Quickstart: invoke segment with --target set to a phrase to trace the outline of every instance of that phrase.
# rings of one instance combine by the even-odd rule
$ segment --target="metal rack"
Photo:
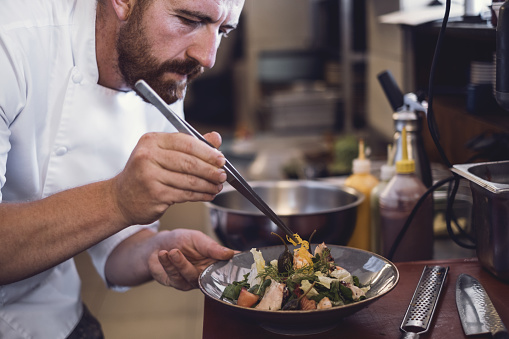
[[[353,23],[352,18],[354,17],[352,0],[340,0],[340,9],[339,14],[340,20],[339,25],[339,29],[341,40],[341,51],[340,62],[342,66],[342,72],[341,81],[343,85],[342,90],[345,117],[344,126],[344,130],[347,134],[354,130],[354,126],[353,122],[354,118],[353,87],[353,71],[352,67],[354,63],[364,62],[366,58],[364,53],[359,53],[352,50]]]

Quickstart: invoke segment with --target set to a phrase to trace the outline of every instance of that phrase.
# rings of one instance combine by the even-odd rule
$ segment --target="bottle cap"
[[[395,166],[385,164],[381,166],[380,171],[380,180],[384,181],[388,181],[389,180],[395,175],[396,171],[396,170]]]
[[[399,173],[403,174],[408,173],[414,173],[415,171],[415,162],[413,159],[409,159],[408,157],[407,136],[406,128],[404,127],[403,126],[401,138],[402,140],[402,159],[397,161],[396,164],[396,172]]]
[[[371,164],[370,160],[365,158],[364,146],[364,142],[362,138],[359,141],[359,153],[358,158],[354,159],[353,161],[352,168],[352,172],[355,173],[370,173],[371,168]]]
[[[387,162],[381,166],[380,171],[381,171],[380,175],[380,179],[383,181],[387,181],[389,180],[395,175],[396,171],[395,165],[393,164],[395,155],[395,148],[393,148],[391,144],[387,144]]]

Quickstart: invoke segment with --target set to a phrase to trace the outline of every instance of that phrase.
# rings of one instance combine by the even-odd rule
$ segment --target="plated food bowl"
[[[282,311],[268,311],[238,306],[227,300],[221,300],[222,293],[226,286],[234,282],[243,280],[245,274],[249,273],[254,260],[252,254],[248,251],[235,255],[231,260],[218,262],[205,269],[199,277],[199,286],[205,296],[223,305],[225,309],[233,310],[238,314],[256,323],[270,332],[288,335],[306,335],[319,333],[327,331],[337,326],[340,319],[353,314],[367,306],[391,291],[399,281],[399,272],[393,263],[378,255],[364,250],[335,245],[327,245],[336,264],[346,269],[353,275],[358,277],[361,285],[367,285],[371,288],[366,294],[366,299],[342,306],[334,307],[330,309],[316,310]],[[278,258],[285,248],[281,245],[259,248],[267,262]],[[292,251],[295,246],[289,246]],[[312,250],[317,245],[312,245]]]
[[[256,181],[250,183],[254,190],[292,231],[300,235],[302,239],[307,240],[316,229],[312,241],[317,243],[324,242],[328,244],[346,245],[352,234],[355,226],[357,214],[357,208],[364,199],[364,195],[352,188],[332,184],[318,181],[295,180],[291,181]],[[270,235],[272,231],[284,236],[283,232],[267,217],[257,210],[255,206],[229,185],[211,202],[206,204],[209,212],[211,226],[218,238],[224,245],[236,250],[244,251],[252,248],[276,245],[281,243],[278,237]]]

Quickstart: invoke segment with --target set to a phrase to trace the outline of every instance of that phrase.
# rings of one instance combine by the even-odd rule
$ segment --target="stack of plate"
[[[494,97],[496,71],[495,60],[491,61],[472,61],[470,65],[470,82],[467,88],[467,110],[473,114],[482,114],[490,111],[494,109],[496,103]]]
[[[492,85],[495,75],[495,61],[488,62],[476,61],[472,61],[470,67],[470,84],[477,84],[475,85],[487,84]]]

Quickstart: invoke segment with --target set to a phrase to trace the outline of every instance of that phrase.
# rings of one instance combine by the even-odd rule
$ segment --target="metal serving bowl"
[[[324,242],[328,244],[346,245],[352,234],[356,221],[357,207],[364,199],[364,195],[354,189],[317,181],[295,180],[297,181],[262,181],[250,183],[254,190],[293,232],[297,233],[303,239],[307,241],[315,229],[316,232],[312,239],[313,243]],[[244,251],[256,247],[268,246],[282,244],[281,240],[270,232],[277,233],[284,237],[284,233],[267,217],[262,214],[256,207],[239,193],[231,187],[226,187],[212,202],[206,203],[209,209],[211,226],[218,238],[225,245],[233,249]]]
[[[335,263],[344,268],[353,275],[358,277],[361,285],[370,287],[365,300],[325,310],[273,311],[268,311],[238,306],[220,298],[225,287],[235,281],[242,281],[245,274],[249,273],[253,262],[253,254],[247,251],[238,254],[228,261],[220,261],[211,265],[203,271],[199,278],[199,286],[205,296],[220,304],[224,311],[225,323],[227,323],[229,312],[234,312],[257,324],[266,330],[274,333],[292,336],[311,335],[327,331],[341,325],[340,319],[353,314],[366,307],[394,289],[399,280],[399,273],[395,265],[386,259],[376,254],[355,248],[332,245],[328,245]],[[284,245],[259,248],[266,262],[278,258],[284,249]],[[339,327],[337,337],[341,339],[341,331]],[[232,333],[231,337],[237,337],[239,333]],[[313,251],[316,245],[310,246]],[[291,251],[296,247],[290,246]],[[316,334],[313,338],[319,338]]]

